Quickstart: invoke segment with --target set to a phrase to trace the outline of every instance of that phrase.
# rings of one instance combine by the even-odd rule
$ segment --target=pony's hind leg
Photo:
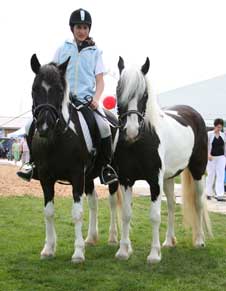
[[[44,214],[45,218],[46,234],[45,243],[43,248],[41,252],[41,258],[43,259],[53,257],[55,253],[56,247],[56,235],[54,223],[54,206],[53,202],[54,194],[54,183],[46,183],[41,181],[42,189],[43,187],[45,201]]]
[[[126,260],[129,258],[132,253],[132,249],[130,240],[129,235],[130,227],[130,223],[132,211],[132,188],[128,186],[127,187],[121,186],[122,192],[122,230],[121,234],[120,247],[115,256],[116,256],[117,259]]]
[[[88,203],[89,209],[89,221],[88,234],[86,239],[85,242],[88,245],[94,245],[97,243],[98,239],[98,220],[97,216],[98,208],[98,199],[97,194],[94,188],[94,184],[92,180],[91,182],[85,184],[85,192],[87,196]]]
[[[174,185],[174,180],[173,178],[171,179],[165,179],[164,182],[164,192],[167,198],[168,214],[168,223],[165,241],[164,240],[163,247],[174,247],[176,244],[176,239],[174,229],[174,218],[175,204]]]
[[[74,248],[74,252],[72,256],[72,262],[75,263],[80,263],[84,261],[85,259],[85,244],[82,233],[83,217],[83,201],[82,197],[84,185],[84,178],[83,174],[82,174],[78,176],[73,176],[72,187],[73,185],[73,196],[74,202],[72,208],[72,218],[74,222],[75,226],[75,237]],[[79,169],[81,173],[84,172],[80,169]]]
[[[117,206],[119,202],[120,189],[118,186],[118,182],[114,183],[109,185],[109,190],[110,194],[109,196],[110,214],[110,220],[109,235],[108,242],[110,245],[114,245],[118,243],[118,240],[117,235],[118,237],[117,228]]]

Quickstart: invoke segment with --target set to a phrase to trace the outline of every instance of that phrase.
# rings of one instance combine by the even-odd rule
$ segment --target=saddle
[[[68,105],[72,107],[75,109],[69,108],[69,112],[73,112],[73,110],[75,110],[80,111],[88,127],[90,136],[91,136],[93,147],[93,148],[97,149],[100,143],[100,135],[99,131],[93,112],[89,107],[90,106],[85,105],[81,102],[78,100],[74,98],[71,98],[71,102],[73,103]],[[81,129],[84,136],[84,130],[83,132],[82,124],[79,125],[81,125]],[[70,114],[71,119],[73,120],[72,114]]]

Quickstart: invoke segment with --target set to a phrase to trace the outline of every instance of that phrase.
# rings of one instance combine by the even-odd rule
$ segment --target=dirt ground
[[[39,197],[43,197],[42,190],[39,181],[32,180],[31,182],[24,181],[17,176],[16,173],[19,168],[13,165],[0,165],[0,196],[20,196],[29,195]],[[72,197],[72,189],[70,185],[61,185],[56,182],[55,189],[55,196],[67,196]],[[108,196],[108,191],[106,186],[98,185],[97,184],[96,189],[99,198],[104,198]]]

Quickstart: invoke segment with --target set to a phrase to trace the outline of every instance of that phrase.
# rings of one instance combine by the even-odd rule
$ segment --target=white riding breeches
[[[100,132],[101,138],[106,138],[110,136],[111,135],[111,131],[110,126],[107,120],[105,119],[96,112],[94,110],[94,116],[97,123],[98,128]],[[101,114],[102,115],[106,116],[104,112],[103,108],[100,107],[100,105],[97,109]]]
[[[213,194],[213,188],[214,182],[215,180],[215,190],[216,194],[218,197],[222,197],[224,194],[224,185],[225,167],[226,161],[225,156],[214,156],[213,159],[214,160],[208,161],[207,168],[207,173],[208,175],[206,181],[206,193],[209,197],[210,196]],[[215,178],[216,176],[216,180]]]

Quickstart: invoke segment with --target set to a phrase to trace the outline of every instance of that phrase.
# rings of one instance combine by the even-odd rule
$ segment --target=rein
[[[78,111],[79,111],[84,107],[86,107],[92,111],[96,112],[96,113],[109,123],[110,126],[114,128],[120,128],[121,126],[116,123],[113,122],[108,120],[108,118],[99,111],[97,109],[93,110],[94,109],[90,108],[90,104],[92,103],[93,99],[93,97],[88,95],[84,98],[87,102],[84,103],[84,102],[79,101],[80,104],[77,106],[73,103],[72,99],[77,97],[76,96],[70,95],[70,100],[73,107]]]

